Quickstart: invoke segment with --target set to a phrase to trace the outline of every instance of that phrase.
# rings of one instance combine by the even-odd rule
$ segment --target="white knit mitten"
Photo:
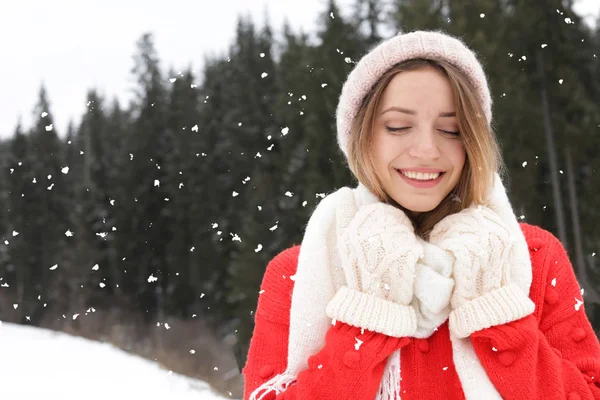
[[[426,338],[432,335],[438,327],[446,321],[451,310],[450,301],[454,285],[454,280],[451,275],[455,257],[450,251],[441,248],[418,238],[424,249],[424,255],[416,264],[414,288],[414,295],[412,303],[417,315],[417,330],[413,337]]]
[[[415,275],[415,268],[417,261],[423,254],[423,246],[417,241],[411,221],[402,211],[390,205],[381,202],[360,207],[356,212],[350,207],[338,211],[337,220],[337,246],[346,280],[346,286],[342,287],[328,305],[326,311],[329,317],[349,324],[396,337],[413,336],[417,327],[417,317],[414,309],[410,304],[412,300]]]
[[[514,321],[533,313],[535,306],[523,289],[517,282],[518,268],[522,264],[517,258],[515,250],[515,240],[508,225],[498,213],[487,207],[479,206],[472,206],[458,213],[446,217],[435,226],[430,235],[430,242],[452,253],[456,259],[453,268],[455,286],[451,299],[452,311],[449,318],[449,326],[452,333],[459,338],[464,338],[477,331],[493,326]]]

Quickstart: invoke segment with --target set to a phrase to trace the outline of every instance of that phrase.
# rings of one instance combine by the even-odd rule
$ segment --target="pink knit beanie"
[[[381,42],[365,55],[361,59],[350,73],[342,89],[336,113],[338,143],[345,156],[348,157],[348,145],[352,123],[358,112],[364,98],[373,86],[386,71],[396,64],[406,60],[418,58],[447,61],[463,71],[469,77],[483,108],[488,124],[492,122],[492,101],[485,73],[475,54],[459,39],[439,31],[416,31],[397,35]]]

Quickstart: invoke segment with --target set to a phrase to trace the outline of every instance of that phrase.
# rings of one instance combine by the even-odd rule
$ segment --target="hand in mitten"
[[[518,258],[524,255],[515,251],[515,240],[508,225],[503,220],[498,213],[487,207],[481,206],[472,206],[458,213],[446,217],[435,226],[430,235],[430,242],[452,253],[455,258],[453,273],[455,285],[451,300],[452,311],[449,320],[449,328],[454,335],[460,338],[466,337],[477,331],[517,320],[532,313],[535,306],[516,278],[519,274],[518,268],[523,264]]]
[[[414,279],[416,262],[423,255],[423,247],[416,239],[411,221],[402,211],[388,204],[378,203],[363,206],[358,209],[354,203],[346,201],[347,207],[339,210],[337,216],[337,246],[347,285],[341,288],[326,308],[327,315],[331,318],[356,326],[395,337],[412,336],[417,328],[415,310],[410,304],[413,298]]]

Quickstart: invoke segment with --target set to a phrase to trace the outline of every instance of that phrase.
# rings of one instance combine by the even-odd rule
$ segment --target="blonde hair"
[[[448,62],[441,60],[412,59],[397,64],[385,72],[365,97],[353,122],[348,147],[348,159],[349,167],[354,176],[382,201],[403,209],[411,219],[418,235],[426,239],[436,223],[446,216],[460,211],[473,203],[483,204],[493,184],[493,172],[504,173],[504,168],[500,148],[494,131],[488,123],[475,91],[466,74]],[[462,174],[454,190],[433,210],[416,215],[395,202],[384,190],[382,183],[375,171],[372,150],[372,139],[377,111],[383,92],[395,75],[402,72],[421,69],[426,67],[432,67],[439,71],[448,79],[452,89],[457,117],[458,126],[466,153],[466,159]]]

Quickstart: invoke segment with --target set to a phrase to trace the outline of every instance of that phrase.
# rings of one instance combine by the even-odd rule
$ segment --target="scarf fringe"
[[[400,398],[400,352],[398,349],[388,358],[385,369],[375,400],[399,400]]]
[[[277,375],[261,385],[256,389],[252,392],[248,400],[261,400],[268,394],[274,391],[276,395],[277,395],[283,392],[292,384],[296,382],[296,376],[286,372]]]

